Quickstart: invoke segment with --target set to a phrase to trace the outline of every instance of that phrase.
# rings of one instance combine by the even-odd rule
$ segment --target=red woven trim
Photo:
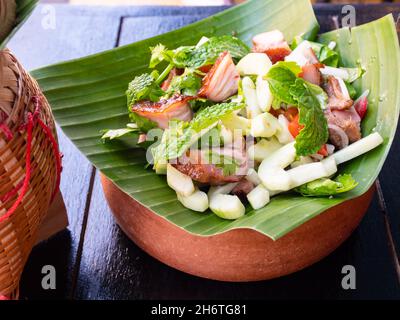
[[[28,115],[27,132],[27,145],[25,161],[26,163],[25,174],[25,178],[22,186],[21,191],[17,199],[9,210],[4,215],[0,217],[0,223],[1,223],[10,217],[16,210],[22,201],[28,189],[31,172],[31,151],[32,133],[34,121],[33,116],[30,112]]]
[[[6,296],[2,295],[0,295],[0,301],[10,300],[10,298]]]
[[[49,139],[52,145],[54,156],[55,154],[56,166],[56,175],[57,173],[56,185],[52,195],[51,201],[54,201],[53,200],[59,189],[61,174],[62,167],[61,164],[61,156],[59,151],[57,142],[52,133],[52,132],[48,126],[39,118],[38,117],[38,122],[40,126],[41,126],[45,133],[47,138]]]
[[[4,123],[0,123],[0,130],[4,133],[7,140],[12,140],[13,138],[13,134],[9,127]]]
[[[39,124],[52,145],[53,150],[56,162],[56,172],[57,176],[56,181],[56,185],[52,195],[51,202],[52,202],[59,189],[62,166],[61,165],[61,157],[56,139],[55,139],[51,130],[38,116],[41,109],[40,98],[33,96],[32,100],[35,105],[35,109],[33,113],[28,113],[27,119],[27,123],[21,125],[20,130],[27,129],[27,145],[25,161],[26,162],[25,171],[25,177],[21,187],[20,183],[3,197],[8,199],[17,193],[20,188],[21,190],[19,196],[11,208],[4,215],[0,217],[0,223],[1,223],[10,217],[16,210],[22,201],[27,192],[32,171],[31,164],[31,154],[32,134],[33,128],[36,122]]]

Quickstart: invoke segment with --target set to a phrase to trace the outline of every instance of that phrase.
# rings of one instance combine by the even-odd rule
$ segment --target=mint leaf
[[[308,183],[301,186],[295,189],[295,191],[300,193],[304,196],[329,196],[338,194],[346,192],[351,190],[355,188],[358,184],[353,178],[350,174],[339,175],[335,180],[333,180],[326,178],[319,179]]]
[[[184,95],[191,96],[196,96],[198,91],[202,84],[202,80],[194,71],[190,69],[186,69],[182,75],[174,77],[171,82],[168,90],[167,91],[167,95],[170,96],[176,93],[180,93]]]
[[[296,146],[297,155],[302,156],[306,156],[317,152],[320,148],[328,139],[328,128],[327,121],[322,110],[326,107],[328,98],[325,92],[320,87],[307,82],[298,76],[302,69],[294,62],[279,62],[271,68],[266,77],[270,87],[271,92],[274,97],[274,101],[273,106],[280,107],[281,102],[299,107],[299,123],[304,126],[296,138]]]
[[[205,65],[214,64],[217,59],[222,52],[228,51],[234,60],[238,60],[250,52],[250,48],[239,39],[235,37],[224,35],[225,36],[212,37],[206,42],[199,46],[185,46],[175,49],[172,61],[175,66],[179,68],[183,68],[187,67],[195,69]]]
[[[298,156],[305,156],[316,153],[322,145],[326,143],[329,137],[328,126],[323,110],[324,105],[327,103],[327,96],[321,88],[315,85],[308,83],[299,77],[290,89],[290,93],[295,101],[299,109],[299,123],[304,126],[304,127],[296,138],[295,148]]]
[[[271,68],[265,78],[268,81],[270,90],[274,98],[273,103],[273,108],[279,108],[282,102],[291,105],[296,105],[296,102],[293,98],[289,91],[291,87],[297,79],[297,75],[302,71],[300,67],[294,62],[278,62]]]
[[[164,95],[164,91],[161,89],[156,81],[158,79],[159,75],[157,71],[154,71],[150,74],[146,73],[136,77],[130,82],[127,91],[126,91],[128,107],[141,100],[145,100],[145,99],[153,101],[158,101],[161,96]]]
[[[234,103],[222,103],[207,107],[198,112],[193,120],[189,123],[180,121],[170,121],[169,129],[165,130],[161,142],[153,151],[153,156],[155,165],[158,161],[175,159],[181,156],[203,135],[212,129],[221,120],[233,113],[233,112],[244,108],[243,104]]]

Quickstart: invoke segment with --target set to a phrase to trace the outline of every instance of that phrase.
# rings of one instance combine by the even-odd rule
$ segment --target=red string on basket
[[[40,108],[41,106],[39,97],[33,97],[32,100],[35,105],[35,109],[33,113],[29,112],[27,116],[27,122],[20,127],[20,131],[26,128],[27,134],[27,143],[25,159],[25,177],[21,185],[18,184],[15,188],[8,193],[8,194],[13,192],[15,194],[20,188],[20,193],[18,197],[12,206],[4,215],[0,217],[0,223],[4,221],[10,217],[16,210],[22,201],[28,190],[31,173],[31,154],[32,134],[33,128],[36,123],[40,123],[39,124],[52,145],[52,146],[56,161],[56,172],[57,176],[56,181],[56,185],[52,195],[51,202],[53,200],[59,189],[60,180],[61,172],[61,157],[58,149],[58,145],[56,140],[53,135],[49,127],[38,117],[40,112]]]
[[[7,140],[12,140],[13,136],[13,134],[11,130],[9,128],[5,123],[0,123],[0,130],[4,133]]]
[[[0,301],[9,300],[10,300],[10,298],[6,296],[2,295],[0,295]]]

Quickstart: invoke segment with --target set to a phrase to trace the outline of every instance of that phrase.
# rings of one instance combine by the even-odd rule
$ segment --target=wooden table
[[[400,138],[399,133],[380,177],[378,191],[366,216],[357,230],[341,247],[328,257],[313,266],[295,274],[271,281],[252,283],[224,283],[202,279],[179,272],[162,264],[146,254],[131,242],[116,225],[103,195],[97,172],[60,131],[59,136],[61,148],[64,155],[61,190],[67,205],[70,222],[69,228],[34,249],[21,280],[21,299],[45,299],[62,298],[85,299],[282,299],[290,298],[312,299],[400,299],[400,270],[398,257],[400,246],[400,199],[399,195],[400,171]],[[182,8],[162,7],[78,7],[55,5],[56,29],[43,29],[42,23],[46,10],[39,6],[33,15],[9,45],[28,70],[64,60],[83,56],[129,43],[177,28],[224,9],[223,7]],[[400,6],[395,4],[357,6],[357,22],[362,23],[392,12],[397,19],[400,13]],[[342,7],[322,4],[315,7],[323,31],[335,27]],[[44,265],[54,265],[57,271],[57,289],[46,291],[41,288],[41,270]],[[341,286],[343,265],[354,265],[357,273],[357,290],[343,290]]]

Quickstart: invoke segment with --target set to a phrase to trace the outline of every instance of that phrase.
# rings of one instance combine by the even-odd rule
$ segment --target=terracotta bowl
[[[313,264],[329,254],[348,238],[352,232],[358,225],[365,213],[371,201],[374,191],[374,187],[358,198],[343,203],[330,209],[307,222],[278,240],[274,241],[256,231],[249,229],[240,229],[232,230],[222,234],[207,237],[193,235],[176,226],[147,209],[127,195],[102,175],[102,183],[106,198],[120,227],[136,244],[153,257],[170,266],[187,273],[206,278],[217,280],[238,282],[264,280],[275,278],[295,272]]]

